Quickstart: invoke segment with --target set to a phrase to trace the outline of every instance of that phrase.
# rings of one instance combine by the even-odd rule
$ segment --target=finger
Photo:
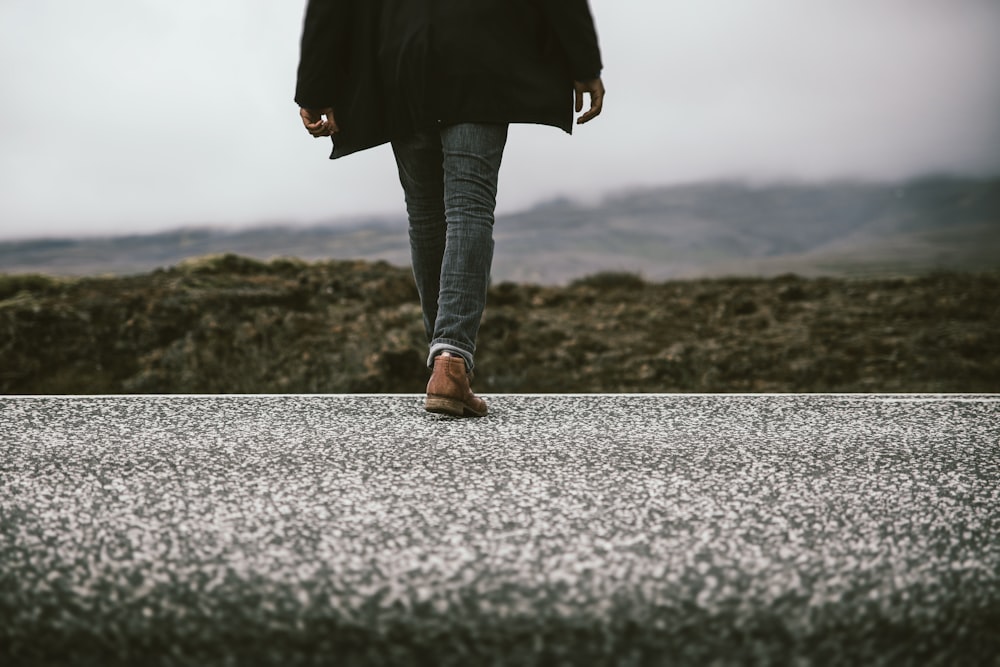
[[[322,120],[311,122],[304,120],[304,126],[308,133],[314,137],[319,136],[323,136],[327,129],[324,122]]]
[[[319,137],[328,135],[329,129],[326,124],[322,119],[320,119],[310,123],[307,123],[305,127],[310,134],[315,137]]]
[[[596,90],[591,92],[591,104],[589,110],[582,116],[578,119],[577,124],[583,124],[589,122],[599,115],[600,115],[603,109],[603,104],[604,94],[603,90]]]
[[[339,131],[333,116],[333,108],[328,108],[320,109],[300,108],[300,116],[306,130],[314,137],[323,137]]]
[[[329,136],[332,134],[339,132],[339,127],[336,122],[333,108],[327,107],[319,110],[319,117],[325,122],[325,134],[322,136]]]
[[[300,109],[300,117],[304,127],[308,130],[315,124],[314,120],[310,116],[307,110],[304,109]]]
[[[584,100],[584,91],[577,87],[575,90],[575,110],[578,114],[583,108]]]
[[[584,124],[590,121],[600,113],[600,109],[593,102],[588,110],[588,111],[578,118],[577,124]]]

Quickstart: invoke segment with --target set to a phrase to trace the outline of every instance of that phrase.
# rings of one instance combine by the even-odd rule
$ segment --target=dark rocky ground
[[[698,392],[997,392],[1000,385],[1000,273],[953,272],[884,279],[801,278],[688,280],[650,283],[628,273],[601,273],[561,287],[501,283],[492,287],[480,337],[475,388],[481,393]],[[0,275],[0,393],[418,393],[426,384],[425,345],[416,293],[408,270],[382,263],[270,261],[224,255],[195,260],[145,275],[64,279],[25,275]]]

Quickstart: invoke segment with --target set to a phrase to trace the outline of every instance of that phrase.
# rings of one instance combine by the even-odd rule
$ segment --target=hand
[[[300,108],[300,115],[306,130],[315,138],[330,136],[339,132],[339,128],[334,118],[333,108],[313,109]]]
[[[602,112],[605,89],[601,78],[599,77],[586,82],[574,81],[576,105],[575,106],[577,114],[583,110],[584,98],[584,94],[589,94],[590,98],[590,106],[589,110],[577,119],[577,124],[583,124],[588,122],[597,116]]]

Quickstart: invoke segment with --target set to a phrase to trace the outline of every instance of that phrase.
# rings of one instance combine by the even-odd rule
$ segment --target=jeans
[[[469,370],[473,369],[477,335],[485,305],[494,249],[493,228],[499,170],[508,130],[507,124],[462,123],[420,133],[392,143],[407,207],[412,267],[422,309],[424,326],[430,346],[427,364],[432,368],[434,356],[446,350],[464,357]]]

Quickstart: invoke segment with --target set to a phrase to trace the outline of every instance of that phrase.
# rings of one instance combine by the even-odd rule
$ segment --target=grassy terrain
[[[630,272],[605,272],[582,278],[565,287],[500,283],[491,287],[478,343],[476,388],[484,393],[594,392],[992,392],[1000,390],[1000,308],[1000,275],[993,273],[936,273],[904,278],[738,278],[649,282]],[[409,271],[382,263],[271,261],[224,255],[191,260],[171,269],[136,276],[72,279],[25,275],[0,276],[0,393],[418,393],[424,389],[426,345],[416,293]]]

